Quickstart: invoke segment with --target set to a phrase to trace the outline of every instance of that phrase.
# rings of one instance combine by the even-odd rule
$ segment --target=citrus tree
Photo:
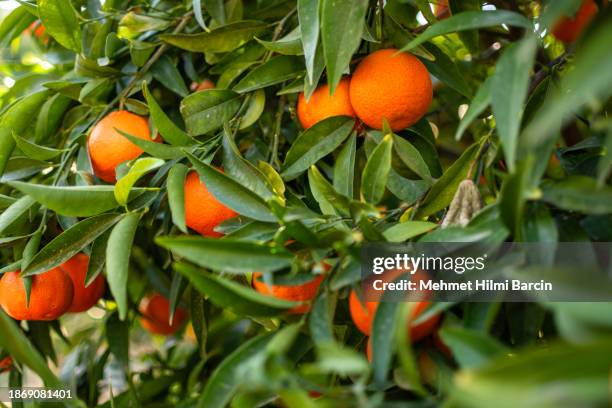
[[[612,352],[612,308],[606,303],[363,302],[359,249],[367,242],[565,242],[612,241],[612,189],[610,185],[612,126],[608,115],[612,90],[612,13],[603,1],[415,1],[253,0],[133,1],[23,0],[0,23],[2,91],[0,121],[0,373],[0,384],[18,387],[41,382],[50,387],[73,387],[77,398],[64,403],[77,406],[328,407],[423,406],[607,406]]]

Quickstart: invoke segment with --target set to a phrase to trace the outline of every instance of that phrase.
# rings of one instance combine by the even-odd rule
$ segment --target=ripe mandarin
[[[107,182],[112,183],[116,182],[115,168],[123,162],[134,159],[141,155],[143,151],[114,129],[115,128],[143,140],[152,141],[151,134],[147,119],[124,110],[121,110],[110,113],[97,123],[93,128],[90,133],[88,141],[88,149],[95,175]]]
[[[24,320],[47,321],[54,320],[64,314],[72,304],[74,289],[70,278],[61,268],[53,268],[46,272],[32,276],[32,282],[29,306],[26,306],[26,293],[23,280],[19,275],[19,271],[5,273],[0,280],[0,305],[8,315],[17,320]]]
[[[302,314],[308,312],[311,306],[310,302],[316,295],[319,287],[325,275],[320,275],[305,283],[297,285],[273,285],[270,287],[261,279],[262,274],[256,271],[253,275],[253,287],[259,292],[266,295],[270,295],[276,298],[289,301],[301,302],[303,303],[288,310],[289,314]],[[328,270],[328,265],[324,264]]]
[[[74,289],[74,294],[72,303],[68,311],[70,313],[77,313],[87,311],[96,304],[103,295],[105,290],[105,281],[103,275],[98,275],[90,285],[86,287],[85,283],[89,260],[89,257],[83,253],[79,253],[58,267],[68,274],[72,281]]]
[[[351,104],[349,93],[350,82],[349,78],[343,78],[339,83],[332,96],[330,90],[327,84],[317,87],[307,102],[303,92],[298,96],[297,112],[299,121],[304,129],[308,129],[318,122],[333,116],[347,116],[356,117],[355,112]]]
[[[139,309],[142,315],[140,321],[143,328],[153,334],[168,335],[172,335],[181,327],[187,316],[187,312],[181,308],[176,309],[172,325],[169,324],[170,312],[170,302],[166,298],[159,294],[154,294],[143,299]]]
[[[214,82],[208,79],[205,79],[199,83],[193,82],[190,87],[192,92],[195,92],[209,89],[213,89],[216,87]]]
[[[213,229],[223,222],[237,215],[237,213],[227,207],[217,200],[212,193],[210,193],[206,186],[200,179],[196,171],[191,171],[186,178],[184,188],[185,217],[186,225],[204,236],[211,237],[218,237],[222,235]]]
[[[0,361],[0,373],[7,372],[5,371],[9,371],[12,369],[13,363],[12,359],[9,355],[1,360]]]
[[[371,332],[371,328],[379,302],[377,301],[365,301],[365,306],[359,298],[354,289],[349,296],[349,310],[353,321],[356,327],[366,336],[370,336]],[[415,342],[429,335],[437,326],[441,316],[438,314],[417,325],[410,323],[420,316],[430,303],[429,301],[416,301],[411,315],[407,324],[411,341]],[[401,272],[392,273],[391,271],[379,278],[387,282],[391,282],[401,274]],[[424,279],[424,272],[418,272],[413,275],[412,280]]]
[[[357,67],[350,81],[350,98],[353,108],[360,120],[370,127],[376,129],[382,129],[384,117],[394,131],[405,129],[418,121],[427,111],[432,100],[432,84],[427,69],[414,55],[393,49],[384,49],[374,52],[363,59]]]
[[[599,9],[594,0],[584,0],[579,9],[573,17],[563,16],[556,22],[551,31],[554,36],[559,40],[565,43],[571,43],[575,41],[596,15]]]

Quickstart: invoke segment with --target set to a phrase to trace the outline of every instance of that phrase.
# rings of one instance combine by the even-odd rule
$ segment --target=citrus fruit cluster
[[[8,272],[4,274],[0,280],[0,305],[8,315],[17,320],[49,321],[54,320],[66,313],[80,313],[88,310],[96,304],[103,295],[106,287],[104,278],[99,274],[89,285],[85,284],[89,260],[89,256],[79,253],[59,266],[31,277],[31,289],[28,303],[26,297],[25,283],[19,271]]]
[[[431,103],[433,95],[432,83],[427,69],[419,59],[411,54],[392,49],[381,49],[365,57],[357,66],[352,76],[343,78],[331,95],[328,85],[321,85],[314,91],[309,100],[306,100],[304,93],[300,94],[297,108],[298,118],[305,130],[327,117],[342,115],[356,117],[372,129],[381,129],[385,119],[392,130],[396,131],[404,129],[414,124],[425,115]]]

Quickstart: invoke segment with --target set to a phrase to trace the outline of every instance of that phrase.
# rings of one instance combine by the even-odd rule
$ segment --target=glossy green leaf
[[[194,34],[162,34],[160,37],[164,42],[183,49],[194,52],[210,52],[217,53],[228,52],[234,50],[261,33],[266,27],[265,22],[255,21],[240,21],[233,23],[227,24],[210,31]]]
[[[156,239],[157,244],[171,251],[175,254],[199,265],[206,268],[233,273],[260,272],[273,272],[288,267],[293,259],[292,254],[282,248],[273,247],[261,244],[228,239],[221,240],[196,236],[163,236]]]
[[[294,141],[286,155],[283,165],[282,175],[285,180],[290,180],[298,176],[319,160],[335,150],[351,133],[354,125],[354,119],[341,116],[339,117],[332,117],[317,123],[303,133]]]
[[[393,242],[404,242],[410,239],[430,231],[436,228],[439,224],[423,221],[408,221],[406,222],[398,223],[385,230],[383,234],[388,241]]]
[[[339,2],[335,0],[321,0],[321,36],[330,92],[333,93],[342,76],[348,69],[353,53],[357,50],[360,43],[368,4],[368,0],[359,0]]]
[[[430,26],[421,34],[402,48],[402,51],[407,51],[438,36],[459,31],[477,29],[502,25],[513,26],[528,29],[533,29],[532,23],[527,18],[520,14],[512,11],[504,10],[492,10],[488,11],[466,11],[453,15]]]
[[[256,123],[259,118],[260,118],[264,111],[266,99],[265,92],[262,88],[254,92],[250,98],[248,106],[246,111],[242,117],[239,126],[239,130],[245,129]]]
[[[339,153],[334,166],[334,170],[333,185],[335,190],[351,199],[353,197],[356,149],[356,136],[352,134]]]
[[[185,122],[187,130],[190,135],[202,135],[219,128],[233,117],[240,107],[240,99],[237,93],[230,90],[211,89],[194,93],[183,99],[181,103],[180,110]]]
[[[57,149],[38,145],[27,140],[15,134],[12,135],[14,139],[17,147],[27,156],[33,159],[40,160],[48,160],[56,157],[66,151],[63,149]]]
[[[434,181],[431,175],[428,165],[422,157],[418,149],[413,146],[409,141],[397,135],[393,135],[393,144],[394,150],[402,161],[405,164],[419,176],[424,180],[431,184]]]
[[[487,107],[491,101],[491,79],[490,77],[482,83],[473,99],[471,100],[467,110],[461,120],[455,133],[455,139],[459,141],[467,128]]]
[[[298,28],[297,28],[292,31],[283,37],[275,41],[266,41],[256,38],[257,41],[261,44],[267,49],[273,52],[284,55],[302,55],[303,52],[300,32]]]
[[[192,138],[169,119],[150,92],[145,81],[143,82],[142,91],[144,95],[154,124],[165,141],[173,145],[180,146],[190,145],[194,142]]]
[[[30,276],[42,273],[60,265],[71,258],[86,247],[98,237],[120,220],[123,216],[119,214],[103,214],[85,219],[79,222],[56,237],[37,253],[22,272],[23,277]]]
[[[0,47],[4,49],[28,27],[35,21],[35,17],[23,6],[19,6],[9,13],[8,15],[4,16],[0,24]]]
[[[612,212],[612,187],[606,186],[598,187],[596,180],[592,178],[584,176],[573,176],[559,182],[549,181],[542,185],[543,196],[543,200],[565,210],[582,212],[588,214],[606,214]]]
[[[115,199],[113,186],[69,186],[63,187],[51,186],[14,181],[7,183],[23,193],[28,195],[44,206],[61,215],[69,216],[86,217],[99,214],[115,208],[119,205]],[[141,189],[133,189],[133,198],[139,195],[144,191]]]
[[[297,7],[299,26],[302,42],[303,51],[307,73],[307,77],[310,83],[314,78],[314,66],[319,34],[319,1],[305,0],[298,0]]]
[[[31,196],[24,196],[13,202],[10,205],[7,209],[0,214],[0,234],[2,234],[14,224],[24,217],[34,215],[37,209],[36,202]]]
[[[529,76],[536,50],[537,42],[535,36],[528,36],[520,42],[510,45],[504,52],[497,63],[495,72],[491,78],[491,104],[506,161],[510,171],[514,171],[518,139],[523,112],[523,105],[527,96]]]
[[[287,80],[292,79],[299,75],[304,70],[303,59],[299,57],[287,55],[282,55],[273,58],[252,70],[246,75],[234,86],[233,90],[239,93],[244,93],[267,87],[281,83]]]
[[[218,306],[224,308],[228,308],[239,315],[254,316],[273,316],[278,315],[290,308],[298,305],[298,303],[275,298],[275,297],[264,295],[249,287],[213,274],[185,263],[179,263],[174,265],[175,270],[185,276],[198,291],[204,295],[208,296],[210,300]]]
[[[150,68],[154,78],[156,79],[166,87],[177,94],[183,97],[187,96],[189,92],[180,73],[175,64],[168,56],[163,56]]]
[[[106,273],[111,293],[117,304],[120,320],[126,320],[128,309],[127,286],[131,251],[133,242],[141,215],[141,213],[129,213],[115,225],[110,234],[106,250]]]
[[[445,327],[440,330],[440,335],[446,346],[450,348],[455,358],[462,368],[475,368],[481,366],[485,366],[492,358],[504,355],[508,353],[508,349],[500,343],[485,333],[472,330],[460,327],[450,326],[452,327]]]
[[[184,190],[185,179],[189,171],[188,167],[180,163],[177,163],[171,167],[168,174],[167,183],[168,201],[173,222],[181,231],[187,233],[187,229],[185,221]]]
[[[38,0],[38,12],[46,31],[60,43],[64,47],[76,52],[81,52],[81,30],[79,24],[79,16],[69,0]]]
[[[115,199],[121,206],[126,206],[129,198],[130,193],[135,183],[142,177],[148,173],[160,167],[165,163],[163,160],[155,158],[138,158],[129,167],[127,174],[126,174],[115,183],[114,193]]]
[[[391,164],[393,141],[392,135],[386,135],[378,146],[374,150],[370,156],[364,168],[361,183],[361,194],[364,200],[369,203],[376,204],[382,199],[388,179],[388,175],[391,168]]]
[[[160,142],[154,142],[144,139],[139,138],[124,132],[116,127],[116,131],[142,150],[146,153],[152,156],[158,160],[160,159],[173,160],[182,158],[186,156],[182,147],[167,145]]]
[[[200,175],[201,179],[205,184],[208,190],[221,202],[238,213],[260,221],[271,222],[275,222],[276,218],[272,213],[267,204],[258,195],[235,180],[198,159],[190,154],[187,154],[190,160]]]

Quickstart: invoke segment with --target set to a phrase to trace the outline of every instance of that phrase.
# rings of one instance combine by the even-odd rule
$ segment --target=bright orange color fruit
[[[168,335],[172,335],[181,327],[187,316],[187,312],[183,309],[177,307],[174,316],[172,325],[169,324],[170,312],[170,301],[160,294],[154,294],[143,299],[139,309],[142,315],[140,322],[143,328],[153,334]]]
[[[359,298],[354,289],[349,296],[349,308],[352,319],[356,327],[366,336],[370,336],[371,332],[371,327],[380,301],[365,301],[365,306]],[[437,326],[440,319],[440,314],[435,315],[421,323],[414,325],[411,322],[419,317],[431,302],[423,300],[424,301],[416,301],[407,325],[411,342],[415,342],[429,335]],[[395,274],[390,271],[379,278],[389,282],[391,282],[402,273]],[[413,275],[412,279],[418,280],[423,278],[423,273],[418,272]]]
[[[69,313],[77,313],[87,311],[96,304],[103,295],[105,290],[105,281],[103,275],[98,275],[90,285],[86,287],[85,282],[88,268],[89,258],[85,253],[79,253],[58,267],[68,274],[72,281],[74,289],[74,294],[71,306],[68,310]]]
[[[309,128],[318,122],[330,117],[337,116],[347,116],[356,117],[355,112],[351,104],[349,93],[350,83],[350,78],[342,78],[332,95],[330,95],[330,90],[327,84],[318,86],[307,102],[303,91],[298,97],[297,110],[298,119],[305,130]]]
[[[209,89],[213,89],[216,87],[214,82],[208,79],[205,79],[199,83],[193,82],[190,87],[191,91],[195,92]]]
[[[12,368],[13,364],[12,358],[9,355],[1,360],[0,361],[0,373],[2,373],[8,371]]]
[[[115,168],[123,162],[134,159],[140,156],[143,151],[114,129],[115,128],[143,140],[152,141],[150,129],[146,118],[139,116],[125,110],[121,110],[110,113],[97,123],[93,128],[89,136],[88,143],[88,149],[95,175],[106,182],[112,183],[116,182]]]
[[[370,54],[359,63],[350,81],[350,98],[353,108],[360,120],[370,127],[376,129],[382,129],[383,119],[387,120],[392,130],[396,131],[404,129],[415,123],[425,115],[433,98],[433,92],[432,83],[426,68],[420,60],[412,54],[400,52],[396,49],[383,49]]]
[[[561,18],[556,22],[551,31],[554,36],[559,40],[565,43],[571,43],[575,41],[596,15],[599,9],[594,0],[584,0],[576,14],[572,17],[565,16]]]
[[[186,225],[204,236],[211,237],[218,237],[222,235],[213,229],[223,222],[237,215],[238,214],[217,200],[215,196],[208,190],[206,186],[200,179],[196,171],[191,171],[187,176],[185,181],[184,190],[185,217]]]
[[[433,13],[437,19],[441,20],[446,18],[449,17],[450,13],[448,2],[448,0],[439,0],[435,3],[434,4],[434,8]]]
[[[319,287],[325,275],[320,275],[305,283],[298,285],[273,285],[270,287],[260,279],[262,274],[256,271],[253,275],[253,279],[252,283],[254,288],[259,292],[266,295],[270,295],[276,298],[289,301],[302,302],[301,304],[288,310],[289,314],[302,314],[308,312],[311,306],[310,302],[316,295]],[[324,264],[328,268],[328,264]]]
[[[29,306],[26,308],[26,293],[23,280],[19,275],[19,271],[5,273],[0,280],[0,305],[8,315],[17,320],[25,320],[46,321],[55,320],[66,312],[72,303],[74,291],[71,279],[61,268],[53,268],[46,272],[32,276],[32,282]]]

